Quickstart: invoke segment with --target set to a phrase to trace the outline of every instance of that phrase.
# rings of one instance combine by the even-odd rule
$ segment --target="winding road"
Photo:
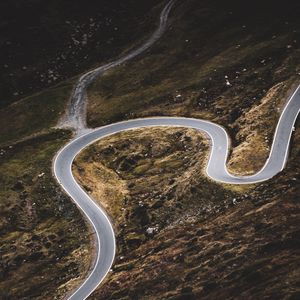
[[[283,110],[277,125],[270,154],[263,168],[256,174],[249,176],[235,176],[229,173],[226,166],[230,144],[230,140],[224,128],[218,125],[208,121],[190,118],[174,117],[158,117],[129,120],[94,129],[87,129],[85,119],[86,88],[95,78],[107,70],[121,64],[138,55],[155,43],[167,28],[167,20],[174,1],[170,1],[165,7],[161,14],[159,27],[147,42],[126,56],[106,65],[89,72],[81,77],[75,89],[66,115],[65,126],[74,128],[78,135],[59,151],[54,160],[53,167],[55,176],[61,186],[83,212],[95,231],[96,237],[96,259],[91,272],[87,278],[68,299],[77,300],[86,299],[103,280],[110,270],[114,260],[116,249],[115,235],[110,221],[107,215],[79,185],[74,178],[72,172],[72,165],[75,158],[84,148],[98,140],[116,133],[137,128],[159,126],[171,126],[191,128],[204,132],[208,135],[211,141],[211,150],[206,170],[208,176],[215,181],[233,184],[247,184],[261,182],[269,179],[281,171],[286,164],[293,127],[300,110],[300,85],[288,100]]]

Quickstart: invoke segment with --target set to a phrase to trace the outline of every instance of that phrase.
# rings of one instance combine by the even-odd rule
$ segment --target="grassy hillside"
[[[297,299],[297,278],[299,274],[298,224],[299,206],[297,199],[299,192],[299,121],[292,145],[291,156],[286,170],[266,183],[240,187],[216,184],[208,180],[204,174],[207,145],[204,138],[188,130],[160,129],[123,133],[106,139],[90,147],[77,159],[74,169],[80,182],[108,211],[115,223],[118,241],[117,261],[105,284],[93,294],[92,299],[255,299]],[[171,19],[171,28],[161,41],[145,55],[107,73],[93,84],[89,90],[88,123],[94,127],[129,118],[159,115],[189,116],[211,120],[225,126],[232,138],[233,151],[228,164],[233,173],[248,174],[258,171],[267,158],[274,131],[282,106],[299,81],[300,64],[298,2],[293,1],[288,5],[280,5],[270,1],[254,1],[247,3],[236,1],[200,1],[190,0],[177,3]]]
[[[48,131],[51,127],[56,126],[57,122],[64,112],[72,91],[72,88],[75,81],[69,81],[43,91],[23,99],[0,110],[0,145],[8,145],[8,144],[38,133],[42,131]]]
[[[156,25],[158,7],[153,11],[147,10],[158,1],[150,1],[144,5],[136,1],[115,2],[99,1],[84,5],[80,0],[69,5],[68,1],[17,1],[1,2],[1,14],[7,12],[1,19],[0,29],[3,34],[0,42],[1,62],[0,68],[4,70],[1,74],[0,144],[0,212],[1,216],[0,229],[0,299],[61,299],[86,276],[92,259],[91,233],[82,216],[68,198],[64,195],[52,176],[51,168],[54,155],[71,137],[70,132],[52,129],[64,112],[76,79],[70,76],[121,53],[126,48],[130,48],[133,41],[137,41]],[[80,40],[86,31],[94,36],[88,37],[87,45],[76,46],[72,38]],[[147,13],[140,28],[134,25]],[[34,94],[46,85],[50,87]],[[17,88],[17,95],[10,97]],[[73,49],[68,48],[71,40]],[[136,28],[136,33],[128,34]],[[105,22],[113,17],[112,22]],[[88,58],[84,59],[85,54],[89,54]],[[66,76],[68,81],[62,81]],[[119,26],[117,31],[114,26]],[[30,95],[24,98],[24,94]]]
[[[103,205],[112,218],[117,234],[117,255],[113,269],[104,284],[95,291],[90,299],[170,299],[174,300],[201,299],[297,299],[299,295],[297,288],[299,275],[299,205],[298,196],[300,192],[299,182],[300,178],[300,131],[299,122],[293,139],[291,155],[287,168],[280,174],[268,182],[249,186],[235,186],[218,184],[207,179],[204,173],[208,146],[206,140],[198,133],[192,130],[182,129],[153,129],[133,130],[109,137],[89,147],[77,159],[74,167],[75,173],[79,181],[89,193]]]
[[[47,133],[0,149],[0,210],[1,220],[0,225],[1,255],[0,272],[1,276],[0,299],[53,299],[55,295],[64,295],[71,286],[64,287],[66,282],[72,280],[74,285],[87,273],[90,263],[90,246],[89,230],[77,209],[62,192],[52,177],[51,168],[52,159],[58,150],[70,137],[69,133],[59,131]]]
[[[216,1],[202,1],[188,0],[177,4],[171,18],[171,27],[167,34],[144,56],[108,72],[94,83],[89,90],[88,123],[94,127],[120,120],[146,116],[163,115],[187,116],[208,119],[224,126],[229,132],[233,140],[233,146],[238,146],[230,163],[236,172],[251,173],[258,169],[266,158],[271,139],[279,112],[275,107],[281,107],[292,87],[300,81],[299,19],[296,13],[299,3],[293,0],[291,5],[282,7],[268,1],[254,1],[242,5],[237,1],[226,1],[226,5]],[[258,159],[253,160],[251,157],[254,152]],[[243,155],[246,163],[237,157]]]
[[[299,208],[299,127],[299,121],[292,142],[291,158],[285,171],[267,183],[240,187],[218,184],[207,179],[204,172],[209,144],[205,136],[191,130],[171,129],[139,130],[112,136],[90,147],[79,156],[73,170],[79,181],[107,210],[112,217],[117,232],[118,252],[116,263],[103,288],[97,290],[91,299],[262,299],[296,299],[299,270],[297,245]],[[1,84],[0,135],[0,275],[0,299],[61,299],[84,278],[88,270],[92,253],[90,232],[81,215],[51,177],[51,161],[56,152],[70,137],[70,132],[51,130],[65,109],[74,81],[70,77],[100,62],[105,61],[140,42],[153,28],[162,5],[161,1],[92,1],[87,5],[81,1],[27,1],[14,0],[1,2],[0,11],[8,14],[1,19],[0,30],[4,33],[0,43]],[[88,123],[94,127],[129,118],[158,115],[181,115],[208,119],[225,126],[233,139],[233,150],[229,165],[232,171],[245,174],[254,172],[263,164],[268,153],[274,128],[285,99],[299,79],[300,68],[298,1],[291,1],[287,6],[268,1],[205,1],[187,0],[178,2],[172,14],[170,29],[157,45],[138,58],[105,74],[89,90]],[[51,88],[39,92],[46,85]]]

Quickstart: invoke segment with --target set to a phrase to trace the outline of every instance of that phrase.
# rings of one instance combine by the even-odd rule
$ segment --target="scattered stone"
[[[226,86],[232,86],[232,85],[227,78],[226,82]]]
[[[147,228],[146,232],[148,235],[152,235],[156,232],[156,228],[152,227],[148,227],[150,228]]]

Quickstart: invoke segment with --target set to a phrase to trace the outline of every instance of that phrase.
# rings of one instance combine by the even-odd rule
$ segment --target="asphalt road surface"
[[[82,189],[75,180],[72,174],[71,166],[75,157],[87,144],[83,145],[87,140],[76,139],[72,141],[57,154],[54,160],[53,167],[54,174],[59,183],[66,192],[83,212],[92,226],[96,235],[96,259],[92,270],[88,277],[76,290],[68,299],[73,300],[79,300],[86,299],[96,288],[103,280],[109,271],[113,262],[115,255],[115,238],[112,226],[106,214]],[[58,123],[58,128],[71,128],[78,135],[88,131],[86,127],[86,101],[87,97],[86,92],[87,87],[99,76],[110,69],[132,59],[150,48],[163,34],[166,31],[168,23],[168,17],[175,0],[171,0],[166,5],[161,12],[159,25],[150,38],[138,48],[119,59],[88,72],[81,77],[76,85],[69,104],[67,110],[65,117]]]
[[[96,259],[91,272],[88,277],[68,299],[75,300],[81,300],[87,298],[103,280],[110,270],[114,260],[116,248],[115,237],[111,223],[107,215],[79,185],[74,178],[72,172],[72,164],[76,156],[85,148],[96,141],[116,133],[136,128],[160,126],[172,126],[196,129],[207,134],[211,141],[211,151],[206,170],[208,176],[216,181],[234,184],[249,184],[267,180],[274,176],[282,170],[286,164],[293,127],[300,109],[300,85],[287,102],[277,125],[270,154],[263,168],[256,174],[249,176],[235,176],[229,173],[226,166],[230,144],[230,140],[224,128],[218,125],[208,121],[189,118],[173,117],[157,117],[131,120],[117,123],[95,129],[87,129],[85,122],[85,112],[86,88],[94,79],[105,71],[134,57],[146,50],[161,36],[166,29],[168,16],[174,1],[170,1],[162,12],[159,27],[148,41],[138,49],[116,61],[92,71],[82,76],[76,87],[69,106],[64,125],[72,128],[80,135],[72,140],[56,155],[53,166],[55,176],[61,186],[83,212],[91,224],[96,235]]]
[[[98,128],[78,137],[65,146],[58,154],[54,162],[54,169],[55,175],[61,185],[64,189],[82,210],[88,218],[94,229],[98,240],[97,259],[92,272],[88,278],[70,299],[85,299],[99,284],[104,278],[109,271],[113,262],[115,254],[115,239],[113,229],[109,219],[104,212],[77,183],[73,176],[71,167],[74,159],[84,148],[98,140],[113,134],[132,129],[157,126],[172,126],[189,128],[193,128],[206,133],[211,139],[211,148],[210,157],[207,166],[207,175],[216,181],[234,184],[249,184],[264,181],[269,179],[281,171],[284,167],[288,156],[289,144],[294,124],[300,109],[300,89],[299,87],[287,103],[278,123],[269,157],[261,171],[251,176],[235,176],[229,173],[226,167],[226,162],[228,157],[229,143],[229,138],[225,130],[219,125],[203,120],[189,118],[171,117],[161,117],[138,119],[121,122]]]

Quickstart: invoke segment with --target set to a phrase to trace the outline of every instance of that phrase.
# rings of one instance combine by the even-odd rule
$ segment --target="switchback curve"
[[[300,109],[300,85],[287,102],[281,115],[277,125],[270,154],[263,168],[256,174],[249,176],[236,176],[228,172],[226,165],[230,144],[230,140],[224,128],[212,122],[190,118],[170,117],[159,117],[138,119],[120,122],[95,129],[86,129],[84,108],[86,96],[85,94],[86,88],[94,79],[106,70],[122,63],[146,50],[160,37],[166,28],[167,18],[174,1],[170,1],[162,11],[160,27],[142,47],[123,58],[85,74],[80,78],[67,113],[67,120],[66,125],[74,129],[82,135],[72,140],[56,155],[53,165],[55,177],[66,192],[84,213],[92,226],[97,237],[96,244],[96,259],[93,269],[88,277],[69,299],[74,300],[86,299],[105,277],[111,268],[115,255],[115,238],[112,226],[106,214],[77,183],[72,174],[72,164],[75,158],[84,148],[98,140],[113,134],[127,130],[145,127],[162,126],[188,127],[205,132],[211,140],[211,149],[206,171],[208,176],[215,181],[233,184],[246,184],[255,183],[267,180],[279,173],[285,166],[288,155],[290,141],[296,119]]]

